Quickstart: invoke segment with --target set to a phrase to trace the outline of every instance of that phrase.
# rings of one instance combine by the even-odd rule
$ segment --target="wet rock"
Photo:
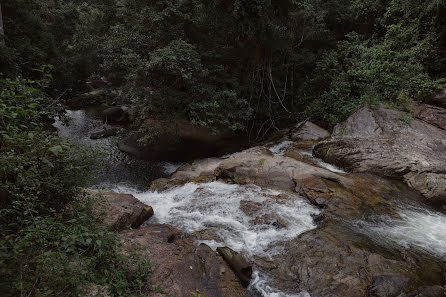
[[[227,247],[217,247],[217,251],[229,265],[234,272],[240,280],[241,284],[246,287],[250,284],[251,279],[252,275],[252,266],[250,262],[240,254]]]
[[[119,107],[115,106],[116,107],[110,107],[102,111],[102,115],[104,123],[120,123],[127,122],[128,118],[128,113],[125,111],[123,107]]]
[[[413,119],[410,114],[399,111],[382,108],[373,111],[365,107],[358,111],[345,121],[335,127],[334,134],[339,135],[317,145],[314,149],[313,153],[327,162],[335,164],[349,171],[371,173],[386,177],[399,178],[418,191],[431,202],[441,204],[446,203],[446,131],[421,120]]]
[[[103,215],[104,223],[109,226],[115,231],[119,231],[124,230],[129,227],[133,228],[137,228],[150,218],[153,214],[153,210],[151,206],[146,205],[137,200],[133,195],[110,192],[107,192],[90,190],[90,193],[98,196],[99,200],[95,204],[93,208],[94,212]]]
[[[143,254],[149,256],[152,272],[151,276],[147,280],[143,292],[145,296],[157,296],[158,292],[162,289],[163,293],[168,296],[189,297],[194,293],[198,293],[203,296],[240,297],[248,296],[246,289],[242,286],[234,273],[223,259],[223,258],[213,251],[206,245],[202,244],[197,247],[193,246],[193,240],[187,238],[169,239],[171,233],[179,234],[180,232],[174,228],[168,225],[151,225],[146,227],[121,234],[121,240],[122,244],[126,250],[136,247],[140,249]]]
[[[368,297],[395,297],[399,295],[408,285],[409,280],[405,277],[400,275],[380,275],[375,277],[374,277],[372,285],[368,289]]]
[[[108,128],[110,129],[105,129],[101,131],[93,133],[90,135],[90,139],[96,139],[105,138],[117,135],[120,130],[120,128]]]
[[[330,136],[330,133],[326,130],[318,126],[311,122],[307,121],[303,121],[290,130],[290,136],[291,140],[296,141],[310,141],[308,140],[315,141],[323,139],[324,139]]]

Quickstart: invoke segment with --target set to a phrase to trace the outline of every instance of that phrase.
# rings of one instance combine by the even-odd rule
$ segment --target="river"
[[[148,191],[147,188],[154,179],[168,176],[180,166],[166,162],[156,162],[137,160],[119,151],[116,145],[116,136],[92,141],[89,137],[90,134],[112,126],[104,124],[95,109],[68,110],[69,125],[65,125],[58,119],[54,125],[60,136],[90,147],[97,153],[102,154],[100,158],[102,163],[96,177],[91,182],[92,187],[99,187],[132,194],[141,201],[153,207],[155,214],[147,223],[170,224],[186,233],[206,232],[211,231],[214,235],[208,240],[204,239],[197,243],[204,243],[214,249],[219,246],[227,246],[253,260],[256,256],[270,259],[283,252],[284,243],[307,231],[317,227],[313,220],[321,211],[300,196],[275,190],[263,189],[254,185],[242,185],[226,184],[218,181],[200,184],[190,183],[162,192]],[[446,216],[420,203],[410,201],[398,204],[399,218],[387,216],[376,216],[349,222],[355,230],[382,244],[397,245],[403,248],[415,247],[446,261]],[[274,297],[310,297],[308,293],[299,289],[297,284],[293,290],[285,291],[276,289],[267,273],[254,267],[253,279],[249,288],[253,296]],[[342,170],[313,157],[310,152],[301,151],[302,155],[311,159],[314,164],[340,174],[348,174]],[[282,155],[291,142],[284,142],[269,146],[274,155]],[[275,224],[254,222],[252,218],[274,216]],[[256,205],[260,206],[253,215],[242,210],[242,204]],[[287,199],[276,198],[285,194]]]

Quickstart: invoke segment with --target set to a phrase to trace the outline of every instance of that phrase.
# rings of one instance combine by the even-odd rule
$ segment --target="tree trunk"
[[[0,5],[0,46],[4,46],[5,44],[4,33],[3,20],[1,8],[1,3]]]

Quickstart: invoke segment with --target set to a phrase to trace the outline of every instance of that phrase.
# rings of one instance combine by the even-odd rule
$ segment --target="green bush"
[[[81,188],[89,177],[92,157],[88,152],[61,139],[53,133],[46,130],[50,118],[59,113],[61,107],[57,101],[38,89],[43,87],[43,83],[20,79],[2,79],[0,85],[0,229],[0,296],[78,296],[83,294],[89,284],[95,284],[103,286],[111,296],[135,296],[140,295],[144,279],[148,275],[150,267],[145,259],[138,254],[125,256],[118,249],[117,238],[101,225],[101,219],[91,213],[91,205],[96,197],[83,197]]]

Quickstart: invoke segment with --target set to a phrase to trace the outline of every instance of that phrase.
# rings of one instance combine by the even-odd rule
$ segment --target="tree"
[[[3,19],[2,15],[1,4],[0,5],[0,46],[4,46],[5,44],[4,34]]]

